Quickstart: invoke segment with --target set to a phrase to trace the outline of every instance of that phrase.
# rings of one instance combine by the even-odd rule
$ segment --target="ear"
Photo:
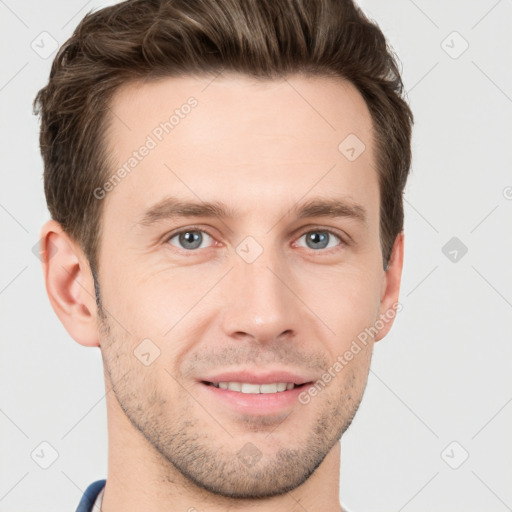
[[[97,310],[92,273],[87,259],[78,244],[67,235],[60,224],[52,219],[44,224],[41,230],[41,257],[46,289],[52,307],[70,336],[78,343],[85,346],[100,346],[97,325]]]
[[[375,343],[387,335],[391,328],[397,313],[401,310],[401,305],[398,300],[400,287],[403,264],[404,244],[404,232],[402,231],[397,236],[394,243],[391,254],[388,268],[384,273],[382,284],[379,312],[379,315],[376,321],[376,325],[379,329],[374,339]]]

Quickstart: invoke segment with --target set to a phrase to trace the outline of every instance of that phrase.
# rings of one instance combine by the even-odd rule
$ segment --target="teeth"
[[[217,383],[211,383],[216,387],[244,393],[248,394],[271,393],[282,392],[286,390],[290,390],[295,387],[295,383],[279,383],[261,384],[261,385],[249,383],[229,382],[221,382]]]
[[[237,382],[233,382],[229,383],[225,383],[227,387],[225,388],[228,389],[229,389],[233,391],[237,391],[240,392],[241,390],[241,384]]]
[[[263,384],[259,386],[259,392],[262,393],[275,393],[278,391],[282,391],[282,390],[278,388],[279,384],[273,383],[269,384]],[[285,388],[286,390],[286,385]]]
[[[241,383],[241,391],[242,393],[253,394],[260,393],[260,386],[256,384]],[[228,388],[229,390],[229,386],[228,384]]]

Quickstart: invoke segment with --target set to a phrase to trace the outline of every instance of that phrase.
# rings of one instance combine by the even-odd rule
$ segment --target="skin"
[[[101,348],[104,365],[109,435],[108,475],[103,502],[103,511],[300,511],[340,510],[339,493],[340,439],[357,410],[365,389],[374,343],[385,336],[394,322],[391,318],[361,350],[306,406],[298,402],[273,414],[244,413],[216,400],[198,379],[207,374],[230,369],[260,371],[287,369],[317,381],[366,327],[371,326],[398,301],[403,258],[403,232],[396,238],[388,271],[384,271],[379,236],[379,194],[371,117],[362,97],[350,83],[336,79],[290,76],[285,80],[257,82],[246,77],[225,73],[213,81],[211,77],[166,78],[155,82],[126,84],[114,97],[110,109],[115,113],[106,139],[117,170],[159,123],[193,96],[199,103],[104,199],[98,276],[103,310],[98,312],[90,266],[81,248],[52,220],[42,230],[45,248],[55,252],[43,264],[48,295],[57,314],[71,336],[81,345]],[[184,200],[221,201],[238,213],[233,218],[187,217],[162,219],[149,226],[140,223],[145,211],[170,194]],[[295,217],[291,208],[313,197],[334,198],[362,206],[366,212],[366,224],[351,217]],[[355,161],[349,161],[337,147],[352,132],[367,146]],[[158,348],[159,356],[146,367],[133,353],[145,338]],[[263,252],[249,264],[236,250],[248,235],[253,237]],[[174,233],[188,227],[204,235],[200,248],[189,249]],[[326,228],[333,231],[327,248],[307,245],[307,233],[325,235]],[[246,446],[255,447],[261,457],[250,467],[237,455]]]

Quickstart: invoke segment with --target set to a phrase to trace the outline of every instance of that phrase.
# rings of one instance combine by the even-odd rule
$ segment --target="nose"
[[[268,343],[284,338],[292,338],[299,332],[305,317],[304,306],[294,289],[298,288],[299,284],[295,282],[286,262],[278,262],[275,257],[268,257],[264,252],[255,262],[248,263],[242,260],[235,261],[235,266],[229,274],[225,290],[226,295],[222,315],[222,327],[226,336],[240,340],[245,339],[251,339],[261,343]]]

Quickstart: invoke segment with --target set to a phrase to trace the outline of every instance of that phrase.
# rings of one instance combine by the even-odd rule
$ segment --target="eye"
[[[201,248],[205,248],[205,244],[214,239],[209,235],[209,234],[202,230],[196,229],[189,229],[178,232],[169,237],[167,241],[172,245],[181,249],[192,250]]]
[[[188,251],[192,251],[205,248],[212,246],[214,238],[205,231],[200,229],[189,228],[173,234],[166,241],[175,247]],[[315,229],[302,234],[298,240],[305,240],[305,246],[299,242],[295,242],[295,244],[312,250],[329,249],[345,244],[341,237],[330,230],[324,229]]]
[[[305,238],[306,248],[315,250],[318,249],[329,249],[337,246],[338,245],[343,245],[343,240],[337,235],[333,232],[329,230],[315,230],[309,231],[303,234],[298,240]],[[341,243],[336,243],[336,241]]]

